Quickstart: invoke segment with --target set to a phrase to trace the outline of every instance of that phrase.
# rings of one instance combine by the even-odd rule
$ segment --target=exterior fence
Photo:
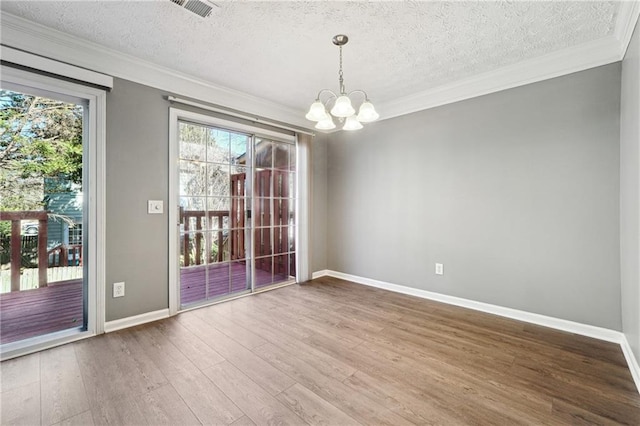
[[[47,269],[47,279],[48,283],[53,284],[64,281],[81,279],[83,276],[83,266],[69,266],[67,267],[56,267]],[[30,268],[21,270],[20,285],[20,291],[30,290],[39,288],[38,282],[39,284],[38,268]],[[0,273],[0,294],[11,292],[11,279],[9,270],[2,270]]]

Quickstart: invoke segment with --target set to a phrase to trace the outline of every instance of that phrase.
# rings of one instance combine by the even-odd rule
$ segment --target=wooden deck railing
[[[184,210],[181,206],[180,211],[180,220],[184,228],[185,236],[182,241],[184,258],[183,258],[184,266],[197,265],[203,264],[202,254],[204,233],[206,225],[203,219],[208,218],[209,225],[207,229],[217,229],[215,241],[218,249],[216,259],[220,263],[223,259],[224,233],[223,235],[224,221],[224,217],[229,217],[230,213],[228,210],[215,210],[211,211],[195,210]],[[191,259],[190,240],[189,235],[194,235],[194,259]],[[208,256],[208,261],[213,263],[212,247],[204,247]],[[192,218],[195,218],[195,228],[192,230]],[[213,219],[217,220],[216,227],[211,222]],[[214,242],[212,238],[211,244]]]
[[[181,241],[181,249],[183,256],[183,266],[200,265],[204,263],[203,250],[207,253],[209,263],[213,261],[213,243],[217,244],[216,262],[239,260],[247,258],[245,236],[252,212],[251,205],[247,205],[245,199],[247,177],[245,173],[231,174],[231,188],[230,211],[220,210],[206,212],[202,210],[186,210],[180,207],[180,222],[183,226],[184,236]],[[254,223],[256,228],[252,233],[257,260],[256,268],[271,271],[271,256],[289,252],[290,198],[292,189],[289,171],[265,169],[255,171],[254,194],[259,194],[253,206]],[[206,230],[214,231],[215,237],[209,239],[209,247],[202,247]],[[278,272],[286,270],[286,265],[282,263],[284,256],[279,256],[276,260],[276,268]],[[228,224],[223,222],[228,217]]]
[[[69,260],[71,257],[71,266],[82,266],[82,245],[77,244],[73,245],[68,245],[60,244],[47,251],[48,267],[64,267],[69,266]]]
[[[20,291],[21,246],[21,222],[24,220],[38,220],[39,223],[37,248],[39,287],[47,287],[47,275],[46,271],[48,266],[47,243],[47,219],[48,215],[46,211],[13,211],[11,212],[0,212],[0,221],[11,221],[11,238],[10,242],[11,252],[10,258],[11,268],[11,291]]]

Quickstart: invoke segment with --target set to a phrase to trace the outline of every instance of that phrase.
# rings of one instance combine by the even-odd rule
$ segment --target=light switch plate
[[[439,263],[436,263],[435,266],[435,274],[438,275],[443,275],[443,264]]]
[[[162,214],[163,212],[163,201],[161,200],[148,200],[148,214]]]

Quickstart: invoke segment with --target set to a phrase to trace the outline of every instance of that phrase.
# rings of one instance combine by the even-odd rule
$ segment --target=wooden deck
[[[245,262],[232,262],[230,263],[216,264],[204,266],[204,265],[181,268],[181,301],[182,305],[187,305],[201,301],[219,298],[223,296],[242,292],[248,289],[246,281],[247,273],[247,266]],[[256,268],[256,287],[264,287],[281,281],[285,281],[289,278],[283,274],[276,274]],[[205,285],[207,274],[207,270],[209,279],[208,292]]]
[[[46,287],[0,294],[0,343],[4,344],[40,335],[83,326],[82,293],[82,280],[70,280],[61,282],[51,283]],[[242,261],[208,266],[209,287],[207,292],[205,286],[206,266],[200,266],[181,268],[181,304],[187,305],[201,301],[214,299],[246,290],[246,265]],[[256,287],[263,287],[276,282],[285,281],[288,277],[256,269]]]
[[[31,337],[77,327],[83,327],[83,315],[82,280],[70,280],[62,282],[51,283],[46,287],[0,294],[0,343],[4,344]]]

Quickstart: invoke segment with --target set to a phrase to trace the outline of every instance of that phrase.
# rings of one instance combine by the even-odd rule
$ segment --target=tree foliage
[[[245,173],[246,152],[248,147],[249,137],[245,135],[195,124],[180,123],[180,180],[181,206],[188,210],[229,210],[228,200],[219,197],[230,197],[230,178],[231,174]],[[205,202],[205,196],[210,196]]]
[[[64,177],[67,181],[82,185],[82,123],[83,113],[82,106],[45,98],[4,90],[0,90],[0,210],[38,210],[42,208],[44,200],[44,177]]]

